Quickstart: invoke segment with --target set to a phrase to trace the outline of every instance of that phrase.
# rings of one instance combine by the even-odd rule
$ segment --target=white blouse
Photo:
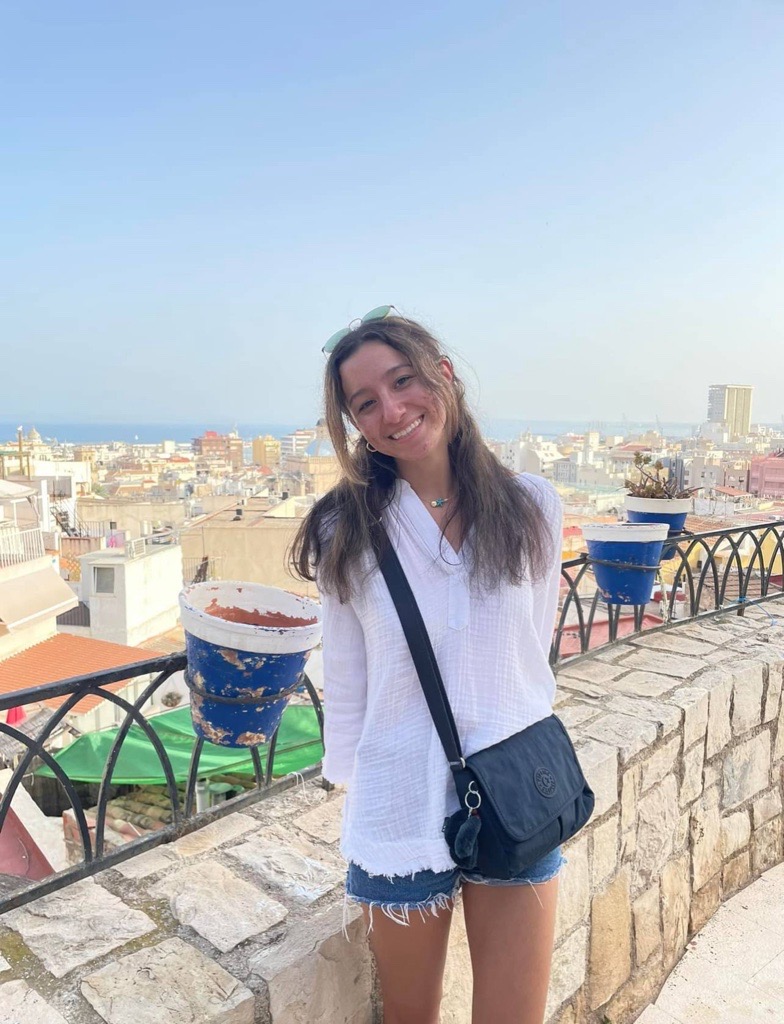
[[[459,807],[448,764],[428,710],[394,604],[378,568],[368,558],[352,599],[344,605],[333,595],[322,593],[325,730],[324,776],[331,782],[348,784],[341,843],[342,854],[372,874],[405,875],[426,869],[441,871],[455,867],[441,831],[445,816]],[[505,582],[491,591],[482,590],[469,579],[469,544],[455,553],[424,504],[406,481],[398,481],[394,499],[384,514],[384,523],[417,601],[429,633],[466,757],[550,715],[556,682],[547,660],[557,608],[560,575],[562,505],[554,487],[542,478],[523,473],[517,480],[539,500],[553,537],[552,564],[544,580],[515,586]]]

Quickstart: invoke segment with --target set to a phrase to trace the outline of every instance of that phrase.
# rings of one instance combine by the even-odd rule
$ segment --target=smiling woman
[[[418,676],[377,559],[392,547],[405,573],[434,648],[466,757],[550,716],[555,683],[547,660],[560,578],[560,499],[543,479],[510,474],[487,448],[465,401],[463,385],[439,343],[422,326],[403,317],[386,315],[341,332],[330,351],[325,382],[327,424],[344,476],[339,484],[316,503],[300,529],[291,558],[296,573],[320,586],[324,624],[325,777],[350,787],[341,848],[348,862],[347,898],[362,905],[381,979],[385,1024],[434,1024],[438,1019],[442,977],[454,898],[462,889],[474,974],[474,1020],[541,1024],[546,1000],[561,855],[557,847],[514,877],[494,878],[456,866],[441,827],[459,805],[449,766],[426,706]]]

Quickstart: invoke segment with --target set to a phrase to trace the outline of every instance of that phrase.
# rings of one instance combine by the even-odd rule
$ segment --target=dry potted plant
[[[692,506],[692,494],[701,488],[680,489],[675,479],[670,478],[661,461],[654,462],[651,455],[638,452],[634,459],[637,480],[628,479],[625,482],[628,492],[625,498],[625,507],[628,521],[639,523],[667,523],[670,537],[683,533],[686,517]],[[674,552],[674,544],[664,548],[662,558],[671,557]]]

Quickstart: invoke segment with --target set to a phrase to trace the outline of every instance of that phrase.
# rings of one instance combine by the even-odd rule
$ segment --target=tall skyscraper
[[[745,385],[710,385],[708,396],[708,421],[715,424],[725,424],[732,441],[746,437],[750,431],[751,419],[751,410],[753,387]]]

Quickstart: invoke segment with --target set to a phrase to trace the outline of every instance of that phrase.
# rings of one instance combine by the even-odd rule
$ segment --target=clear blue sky
[[[6,419],[311,422],[318,412],[323,339],[378,303],[391,302],[430,325],[459,355],[483,415],[536,419],[703,419],[708,383],[755,384],[754,420],[779,421],[784,412],[784,132],[784,7],[778,0],[636,3],[620,2],[293,2],[15,2],[0,11],[0,191],[4,203],[0,241],[0,402]]]

